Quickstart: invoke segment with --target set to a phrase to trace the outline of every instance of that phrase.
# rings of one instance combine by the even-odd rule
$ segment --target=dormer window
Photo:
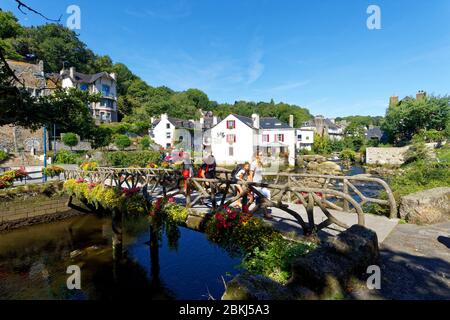
[[[80,86],[80,90],[85,91],[89,90],[88,89],[88,84],[84,83],[81,83]]]

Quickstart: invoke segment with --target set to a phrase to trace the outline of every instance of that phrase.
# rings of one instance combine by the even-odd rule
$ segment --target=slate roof
[[[192,122],[188,120],[181,119],[170,117],[168,117],[168,121],[173,125],[174,125],[176,129],[184,128],[185,129],[193,129],[195,128],[195,124]],[[153,122],[152,127],[154,128],[159,124],[160,120],[161,119],[158,119]]]
[[[72,80],[78,83],[84,83],[91,84],[93,83],[100,78],[105,76],[111,79],[113,78],[106,72],[102,72],[94,74],[86,74],[75,71],[74,73],[74,77]],[[70,76],[70,71],[68,70],[64,70],[62,74],[64,76]]]
[[[332,130],[338,130],[340,127],[331,121],[330,119],[324,118],[323,121],[325,126]],[[311,119],[313,120],[306,121],[303,125],[303,127],[316,127],[316,123],[315,119]]]
[[[260,120],[260,128],[263,129],[292,129],[287,123],[283,122],[276,118],[272,117],[261,117]],[[234,118],[235,117],[250,127],[253,128],[253,122],[252,118],[244,116],[233,114]]]
[[[43,89],[46,87],[46,83],[45,76],[42,63],[38,64],[34,64],[18,61],[11,60],[7,60],[8,65],[14,72],[17,77],[24,83],[25,87],[30,88],[39,89]]]
[[[386,136],[385,132],[382,131],[380,127],[375,127],[368,129],[368,131],[366,133],[366,138],[369,139],[376,139],[383,140],[387,137]]]

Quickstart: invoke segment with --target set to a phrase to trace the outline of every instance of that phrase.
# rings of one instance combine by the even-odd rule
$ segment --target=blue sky
[[[354,114],[371,115],[383,115],[390,95],[410,96],[420,89],[439,95],[450,93],[450,0],[277,0],[157,0],[147,1],[27,0],[27,4],[53,17],[63,14],[63,21],[67,20],[66,7],[73,3],[81,7],[81,28],[78,32],[82,40],[97,53],[110,55],[114,61],[123,62],[134,72],[153,86],[165,85],[176,90],[198,88],[206,92],[211,99],[231,103],[237,100],[267,101],[271,99],[295,104],[309,108],[312,113],[334,117]],[[15,8],[13,0],[1,0],[0,7],[14,12],[24,25],[43,24],[43,20],[31,14],[23,15]],[[371,3],[381,7],[382,30],[367,30],[367,8]]]

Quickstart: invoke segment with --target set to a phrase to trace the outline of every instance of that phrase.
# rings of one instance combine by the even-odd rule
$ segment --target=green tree
[[[410,141],[414,135],[420,132],[420,130],[431,130],[444,131],[450,115],[450,97],[446,96],[442,97],[436,97],[432,96],[417,100],[412,98],[404,100],[396,106],[390,106],[387,110],[385,120],[382,129],[388,133],[391,142],[398,143],[404,143]]]
[[[149,137],[147,136],[145,137],[140,140],[140,143],[142,150],[148,150],[151,144],[151,141]]]
[[[69,133],[65,133],[62,137],[62,141],[66,146],[70,147],[70,148],[72,152],[72,148],[76,146],[79,142],[78,138],[76,134],[71,132],[67,132]]]
[[[117,135],[116,135],[114,139],[114,143],[118,149],[122,151],[130,146],[131,146],[131,141],[128,136],[121,134]]]
[[[318,154],[324,155],[328,154],[332,151],[331,149],[330,142],[329,138],[320,135],[316,133],[314,135],[313,151]]]
[[[106,147],[111,143],[112,137],[112,131],[109,127],[98,126],[93,129],[92,136],[91,147],[95,149],[100,149]]]

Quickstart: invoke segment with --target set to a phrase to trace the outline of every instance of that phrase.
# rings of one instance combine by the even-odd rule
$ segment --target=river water
[[[165,237],[162,238],[157,249],[151,252],[149,244],[149,227],[145,219],[139,219],[125,224],[124,244],[125,256],[120,262],[113,260],[111,240],[112,234],[111,219],[87,215],[49,224],[32,226],[0,235],[0,299],[189,299],[201,300],[210,298],[219,299],[224,291],[223,280],[228,281],[238,273],[239,258],[231,257],[222,249],[209,242],[202,233],[180,228],[181,236],[177,249],[170,248]],[[69,265],[78,265],[81,271],[81,290],[68,290],[66,283],[69,276],[66,272]]]

